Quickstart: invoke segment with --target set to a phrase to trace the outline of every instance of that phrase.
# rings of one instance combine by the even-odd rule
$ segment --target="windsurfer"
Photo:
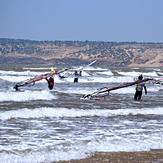
[[[146,94],[147,94],[147,90],[145,84],[146,83],[140,83],[136,84],[136,91],[134,96],[134,100],[138,101],[136,100],[140,101],[142,96],[143,89],[144,87],[145,93]],[[143,80],[143,76],[141,74],[138,78],[139,81]]]
[[[75,71],[74,74],[75,78],[74,76],[74,83],[78,83],[78,79],[81,75],[82,77],[82,72],[81,70],[78,74],[78,71]]]
[[[47,80],[48,84],[48,87],[51,91],[53,89],[54,85],[54,79],[51,75],[49,78],[44,78]]]

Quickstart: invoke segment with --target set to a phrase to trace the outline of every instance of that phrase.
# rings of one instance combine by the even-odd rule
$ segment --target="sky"
[[[78,40],[83,41],[87,40],[94,41],[112,41],[121,42],[126,41],[149,42],[163,42],[163,0],[0,0],[0,38],[30,39],[31,40],[52,40],[50,41],[59,40]]]

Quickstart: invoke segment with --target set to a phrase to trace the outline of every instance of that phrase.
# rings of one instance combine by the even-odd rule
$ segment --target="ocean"
[[[162,78],[163,72],[163,68],[153,68],[135,69],[129,68],[103,69],[99,67],[90,67],[83,73],[83,77],[79,78],[79,83],[73,83],[73,77],[71,76],[66,79],[60,79],[55,75],[55,86],[53,90],[48,90],[47,81],[43,80],[30,87],[23,87],[20,91],[16,92],[13,88],[16,82],[22,81],[47,72],[47,69],[37,68],[38,69],[22,68],[12,70],[4,68],[0,68],[0,162],[17,163],[53,162],[62,160],[81,159],[89,156],[96,152],[133,151],[148,151],[151,149],[163,149],[163,85],[158,85],[150,83],[146,84],[148,92],[147,96],[143,93],[142,101],[134,101],[135,86],[124,88],[111,92],[109,96],[103,98],[87,100],[82,99],[83,95],[91,93],[103,87],[109,87],[116,86],[124,82],[133,82],[141,73],[145,77],[152,77],[157,79]]]

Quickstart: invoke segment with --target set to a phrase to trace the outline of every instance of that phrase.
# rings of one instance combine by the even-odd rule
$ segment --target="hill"
[[[0,64],[47,64],[64,65],[68,66],[69,65],[74,65],[79,63],[87,63],[91,60],[97,59],[98,60],[97,64],[104,65],[113,66],[128,67],[126,66],[133,67],[158,67],[163,66],[163,43],[149,43],[127,42],[114,42],[92,41],[37,41],[18,39],[10,39],[0,38]]]

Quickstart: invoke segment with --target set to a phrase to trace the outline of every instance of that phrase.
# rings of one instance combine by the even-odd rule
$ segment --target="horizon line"
[[[76,41],[81,42],[104,42],[108,43],[106,42],[115,43],[153,43],[157,44],[156,43],[160,44],[163,43],[163,40],[162,42],[160,41],[108,41],[104,40],[106,41],[102,40],[87,40],[89,39],[83,40],[58,40],[60,39],[53,40],[41,39],[43,40],[36,39],[22,38],[14,38],[4,37],[0,37],[0,39],[4,39],[17,40],[32,41],[41,42],[45,42],[45,41],[49,42],[53,42],[57,41],[66,42],[70,41],[71,42],[78,42]]]

